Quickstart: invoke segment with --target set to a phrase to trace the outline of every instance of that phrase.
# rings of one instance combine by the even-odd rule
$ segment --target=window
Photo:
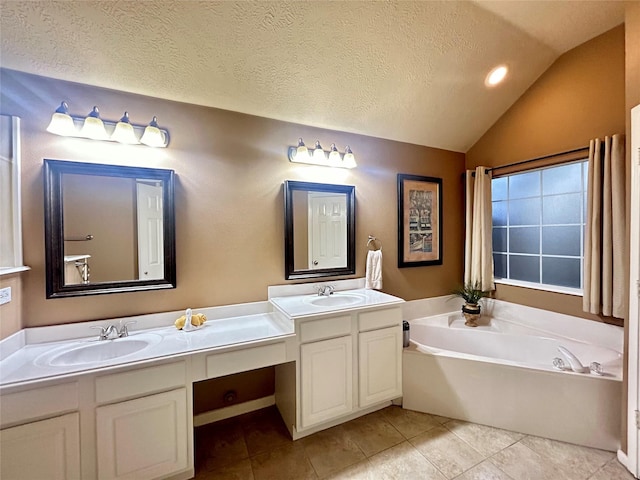
[[[0,275],[26,270],[27,268],[22,265],[22,244],[21,221],[20,190],[20,160],[19,137],[20,118],[6,115],[0,115]]]
[[[497,281],[538,287],[581,294],[586,210],[587,160],[544,168],[492,179],[493,241],[494,272]]]

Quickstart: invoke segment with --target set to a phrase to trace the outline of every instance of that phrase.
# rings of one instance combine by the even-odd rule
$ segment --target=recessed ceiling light
[[[496,67],[490,71],[485,80],[485,85],[491,87],[496,85],[502,82],[507,75],[508,69],[504,64],[500,66]]]

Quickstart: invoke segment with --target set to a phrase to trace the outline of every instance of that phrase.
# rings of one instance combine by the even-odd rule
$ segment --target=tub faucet
[[[589,370],[584,366],[583,366],[577,357],[571,352],[566,348],[562,346],[558,346],[558,350],[567,360],[573,371],[577,373],[585,373]]]

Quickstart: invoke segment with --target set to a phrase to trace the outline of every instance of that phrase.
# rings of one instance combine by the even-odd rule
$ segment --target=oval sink
[[[363,302],[364,298],[359,295],[338,293],[328,296],[319,296],[308,299],[308,303],[319,307],[341,307],[355,305]]]
[[[160,341],[160,337],[148,334],[143,336],[141,335],[134,338],[129,337],[120,339],[100,341],[95,341],[91,343],[78,344],[76,343],[66,348],[58,349],[54,352],[48,352],[37,359],[37,363],[52,366],[70,366],[109,361],[138,352]]]

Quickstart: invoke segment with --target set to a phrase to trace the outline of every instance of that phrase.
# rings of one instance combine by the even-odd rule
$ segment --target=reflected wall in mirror
[[[355,273],[355,186],[335,185],[293,181],[285,181],[284,187],[285,205],[285,279],[312,278],[329,276],[350,275]]]
[[[47,298],[157,289],[175,288],[175,233],[173,197],[174,189],[174,172],[170,170],[83,163],[52,160],[45,160],[45,213]]]

